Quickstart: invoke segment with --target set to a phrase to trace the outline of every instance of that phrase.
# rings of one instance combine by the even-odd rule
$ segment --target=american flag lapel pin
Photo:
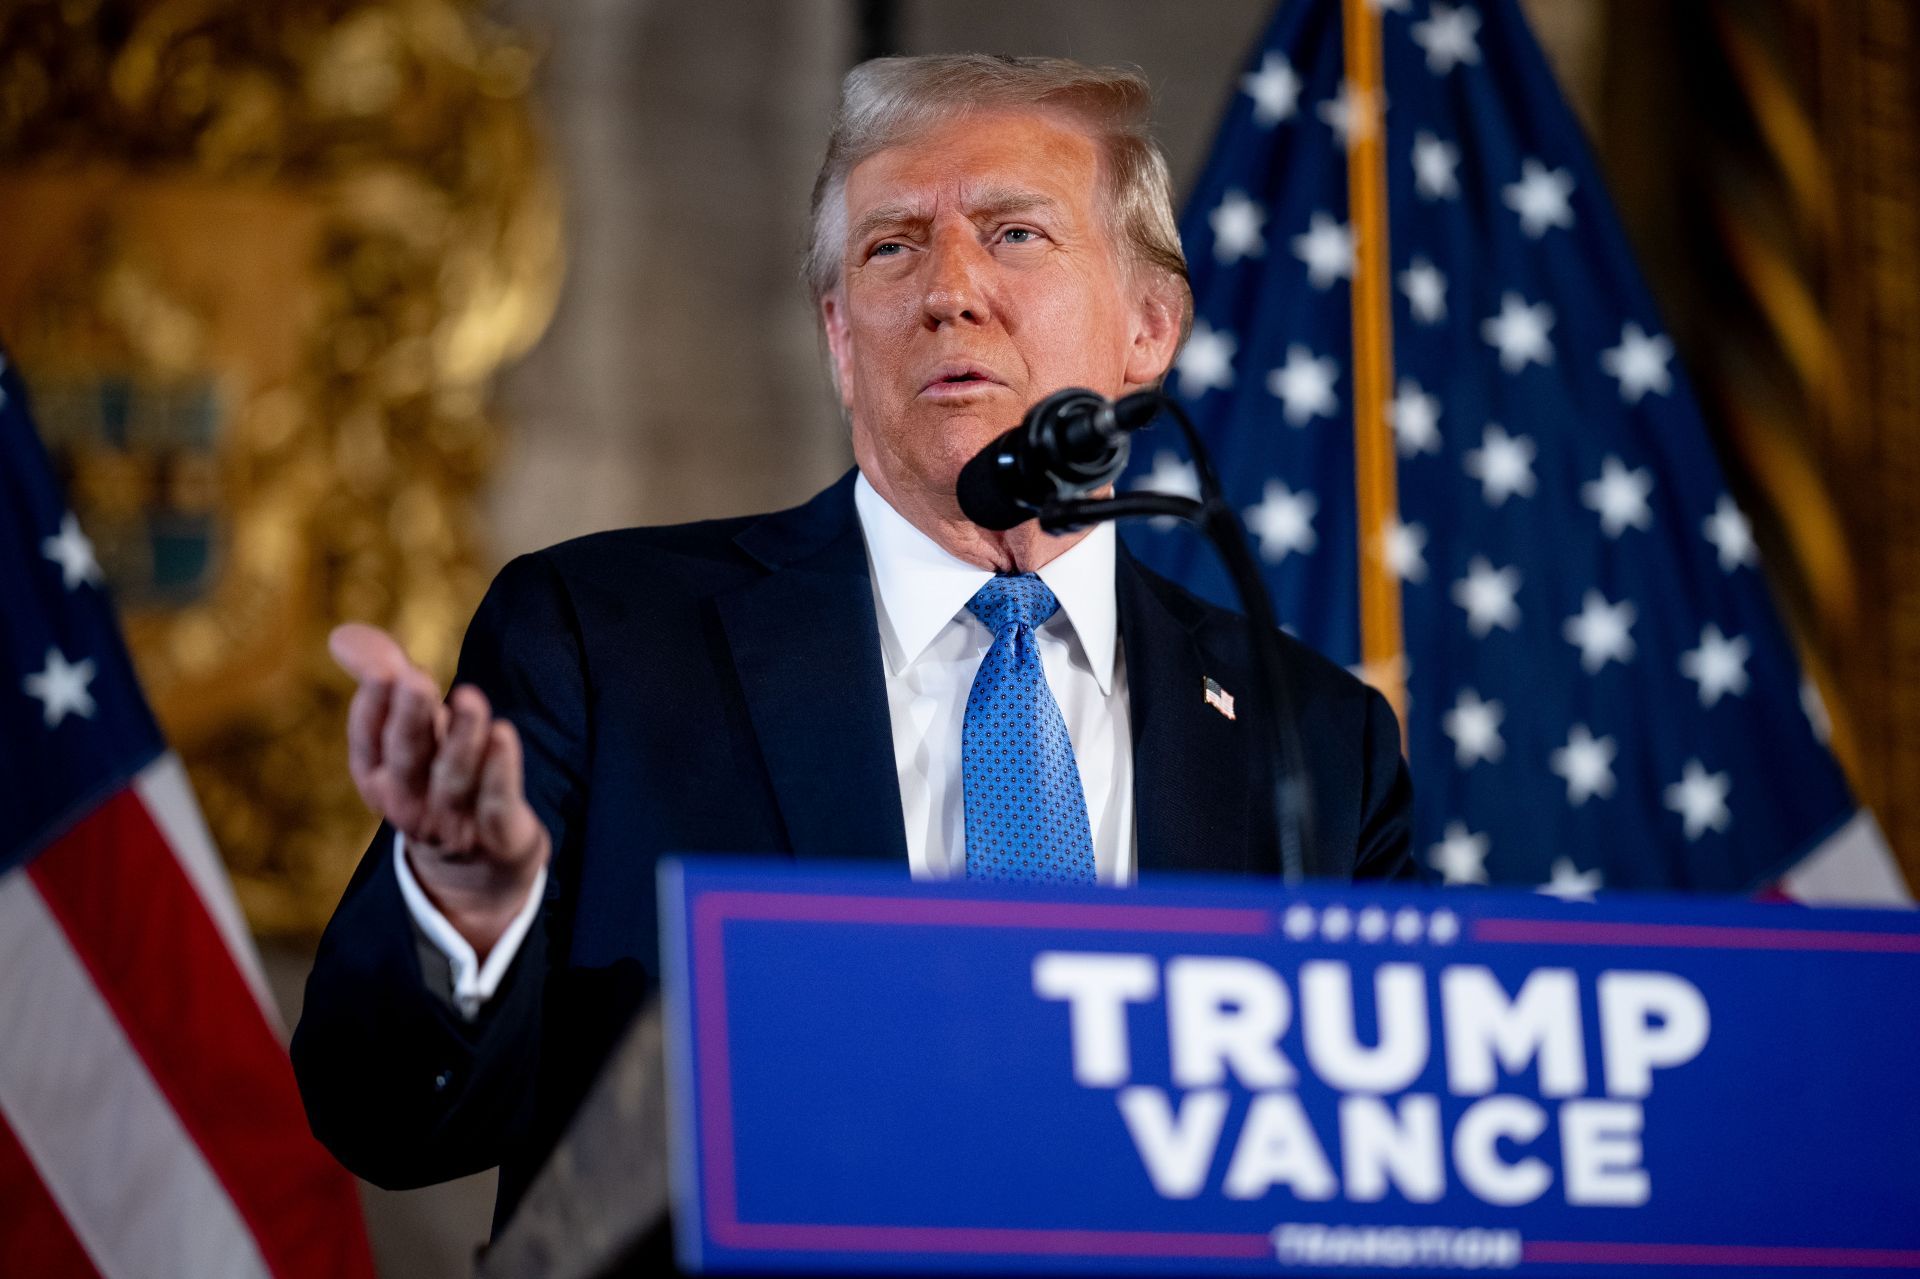
[[[1236,718],[1234,707],[1234,697],[1210,676],[1203,678],[1203,694],[1205,702],[1231,721]]]

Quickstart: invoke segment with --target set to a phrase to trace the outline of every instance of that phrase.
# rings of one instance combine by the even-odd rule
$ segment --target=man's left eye
[[[1031,228],[1016,227],[1008,229],[1002,233],[1003,240],[1012,243],[1032,243],[1040,238],[1039,233]]]

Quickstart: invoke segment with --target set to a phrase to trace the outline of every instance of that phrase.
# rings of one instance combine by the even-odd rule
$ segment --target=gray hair
[[[1130,261],[1179,280],[1183,334],[1191,318],[1191,296],[1172,203],[1171,177],[1165,156],[1150,134],[1151,90],[1144,76],[1132,69],[1088,66],[1068,59],[975,54],[875,58],[855,66],[845,78],[826,153],[812,192],[810,244],[805,263],[806,280],[816,303],[840,284],[846,236],[845,184],[852,168],[877,152],[906,142],[945,121],[974,111],[1032,109],[1062,113],[1084,126],[1099,150],[1103,203],[1113,235],[1130,249]]]

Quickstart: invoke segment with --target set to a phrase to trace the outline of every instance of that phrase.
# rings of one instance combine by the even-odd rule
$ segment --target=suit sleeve
[[[497,1165],[529,1126],[549,949],[566,874],[579,838],[590,726],[585,665],[579,629],[561,581],[542,557],[530,555],[508,565],[491,586],[465,636],[456,681],[476,684],[519,731],[524,745],[526,794],[552,837],[554,855],[543,902],[496,995],[473,1021],[464,1020],[423,976],[417,937],[393,867],[393,832],[383,823],[322,937],[292,1045],[293,1064],[314,1133],[352,1172],[387,1188],[409,1188],[465,1175]]]
[[[1411,782],[1402,752],[1399,723],[1386,699],[1376,690],[1368,688],[1363,739],[1364,764],[1363,808],[1356,850],[1355,879],[1421,883],[1426,879],[1411,853]]]

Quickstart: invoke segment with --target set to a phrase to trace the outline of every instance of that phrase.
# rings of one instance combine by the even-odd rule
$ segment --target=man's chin
[[[878,468],[886,477],[894,496],[911,502],[916,491],[920,499],[957,512],[955,494],[960,470],[994,440],[1018,424],[1021,412],[1004,393],[998,403],[982,402],[948,405],[921,403],[882,438],[879,432],[865,433],[855,428],[855,455],[869,475]]]
[[[1012,394],[1002,389],[998,395],[953,403],[931,403],[925,405],[921,417],[946,438],[971,441],[979,448],[1020,423],[1026,407],[1016,402]]]

